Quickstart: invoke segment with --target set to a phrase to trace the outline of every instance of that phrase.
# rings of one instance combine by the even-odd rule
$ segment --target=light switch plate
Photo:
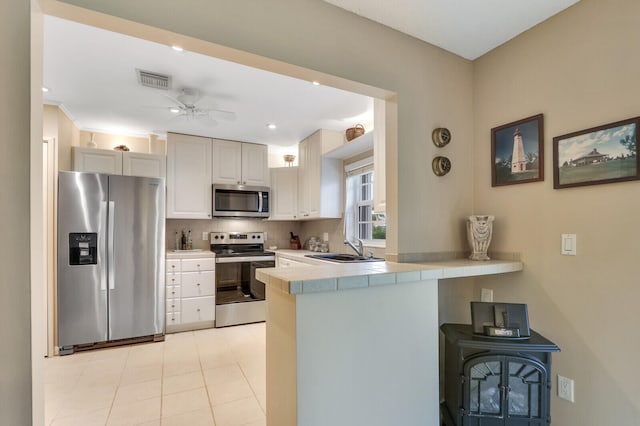
[[[562,234],[561,243],[561,255],[570,255],[574,256],[577,255],[577,239],[576,234]]]
[[[571,402],[575,402],[574,399],[574,380],[559,375],[557,376],[558,384],[558,394],[559,398],[561,398]]]
[[[207,241],[209,238],[209,233],[207,232],[202,232],[202,239],[203,241]]]
[[[481,291],[481,301],[484,302],[493,302],[493,290],[491,289],[482,288]]]

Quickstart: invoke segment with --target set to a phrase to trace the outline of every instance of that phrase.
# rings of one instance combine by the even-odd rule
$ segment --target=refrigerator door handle
[[[109,201],[108,210],[108,240],[107,244],[108,268],[107,272],[108,278],[109,290],[115,290],[115,267],[114,260],[115,256],[113,252],[114,248],[114,228],[115,206],[115,201]]]

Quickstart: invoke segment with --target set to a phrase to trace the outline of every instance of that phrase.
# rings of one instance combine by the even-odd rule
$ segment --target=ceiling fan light
[[[267,128],[271,130],[275,130],[277,127],[278,126],[274,123],[269,123],[268,125],[267,123]]]
[[[170,112],[175,113],[179,113],[180,111],[180,109],[175,107],[170,107],[169,110]]]

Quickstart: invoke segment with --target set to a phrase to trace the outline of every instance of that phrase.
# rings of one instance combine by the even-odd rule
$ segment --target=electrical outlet
[[[557,377],[558,397],[569,401],[573,403],[574,402],[574,380],[558,375]]]
[[[481,301],[484,302],[493,302],[493,290],[491,289],[482,288],[481,291]]]
[[[203,241],[207,241],[209,238],[209,233],[207,232],[202,232],[202,239]]]
[[[323,235],[323,240],[324,242],[328,242],[329,240],[329,236],[328,232],[324,232]]]

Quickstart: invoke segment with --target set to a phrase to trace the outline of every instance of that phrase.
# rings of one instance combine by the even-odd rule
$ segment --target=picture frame
[[[640,179],[640,164],[637,153],[638,143],[636,134],[640,125],[640,117],[631,118],[559,136],[553,138],[553,149],[554,189],[558,189],[635,180]]]
[[[544,131],[543,114],[539,114],[496,127],[491,129],[491,155],[492,187],[534,182],[544,181]]]

